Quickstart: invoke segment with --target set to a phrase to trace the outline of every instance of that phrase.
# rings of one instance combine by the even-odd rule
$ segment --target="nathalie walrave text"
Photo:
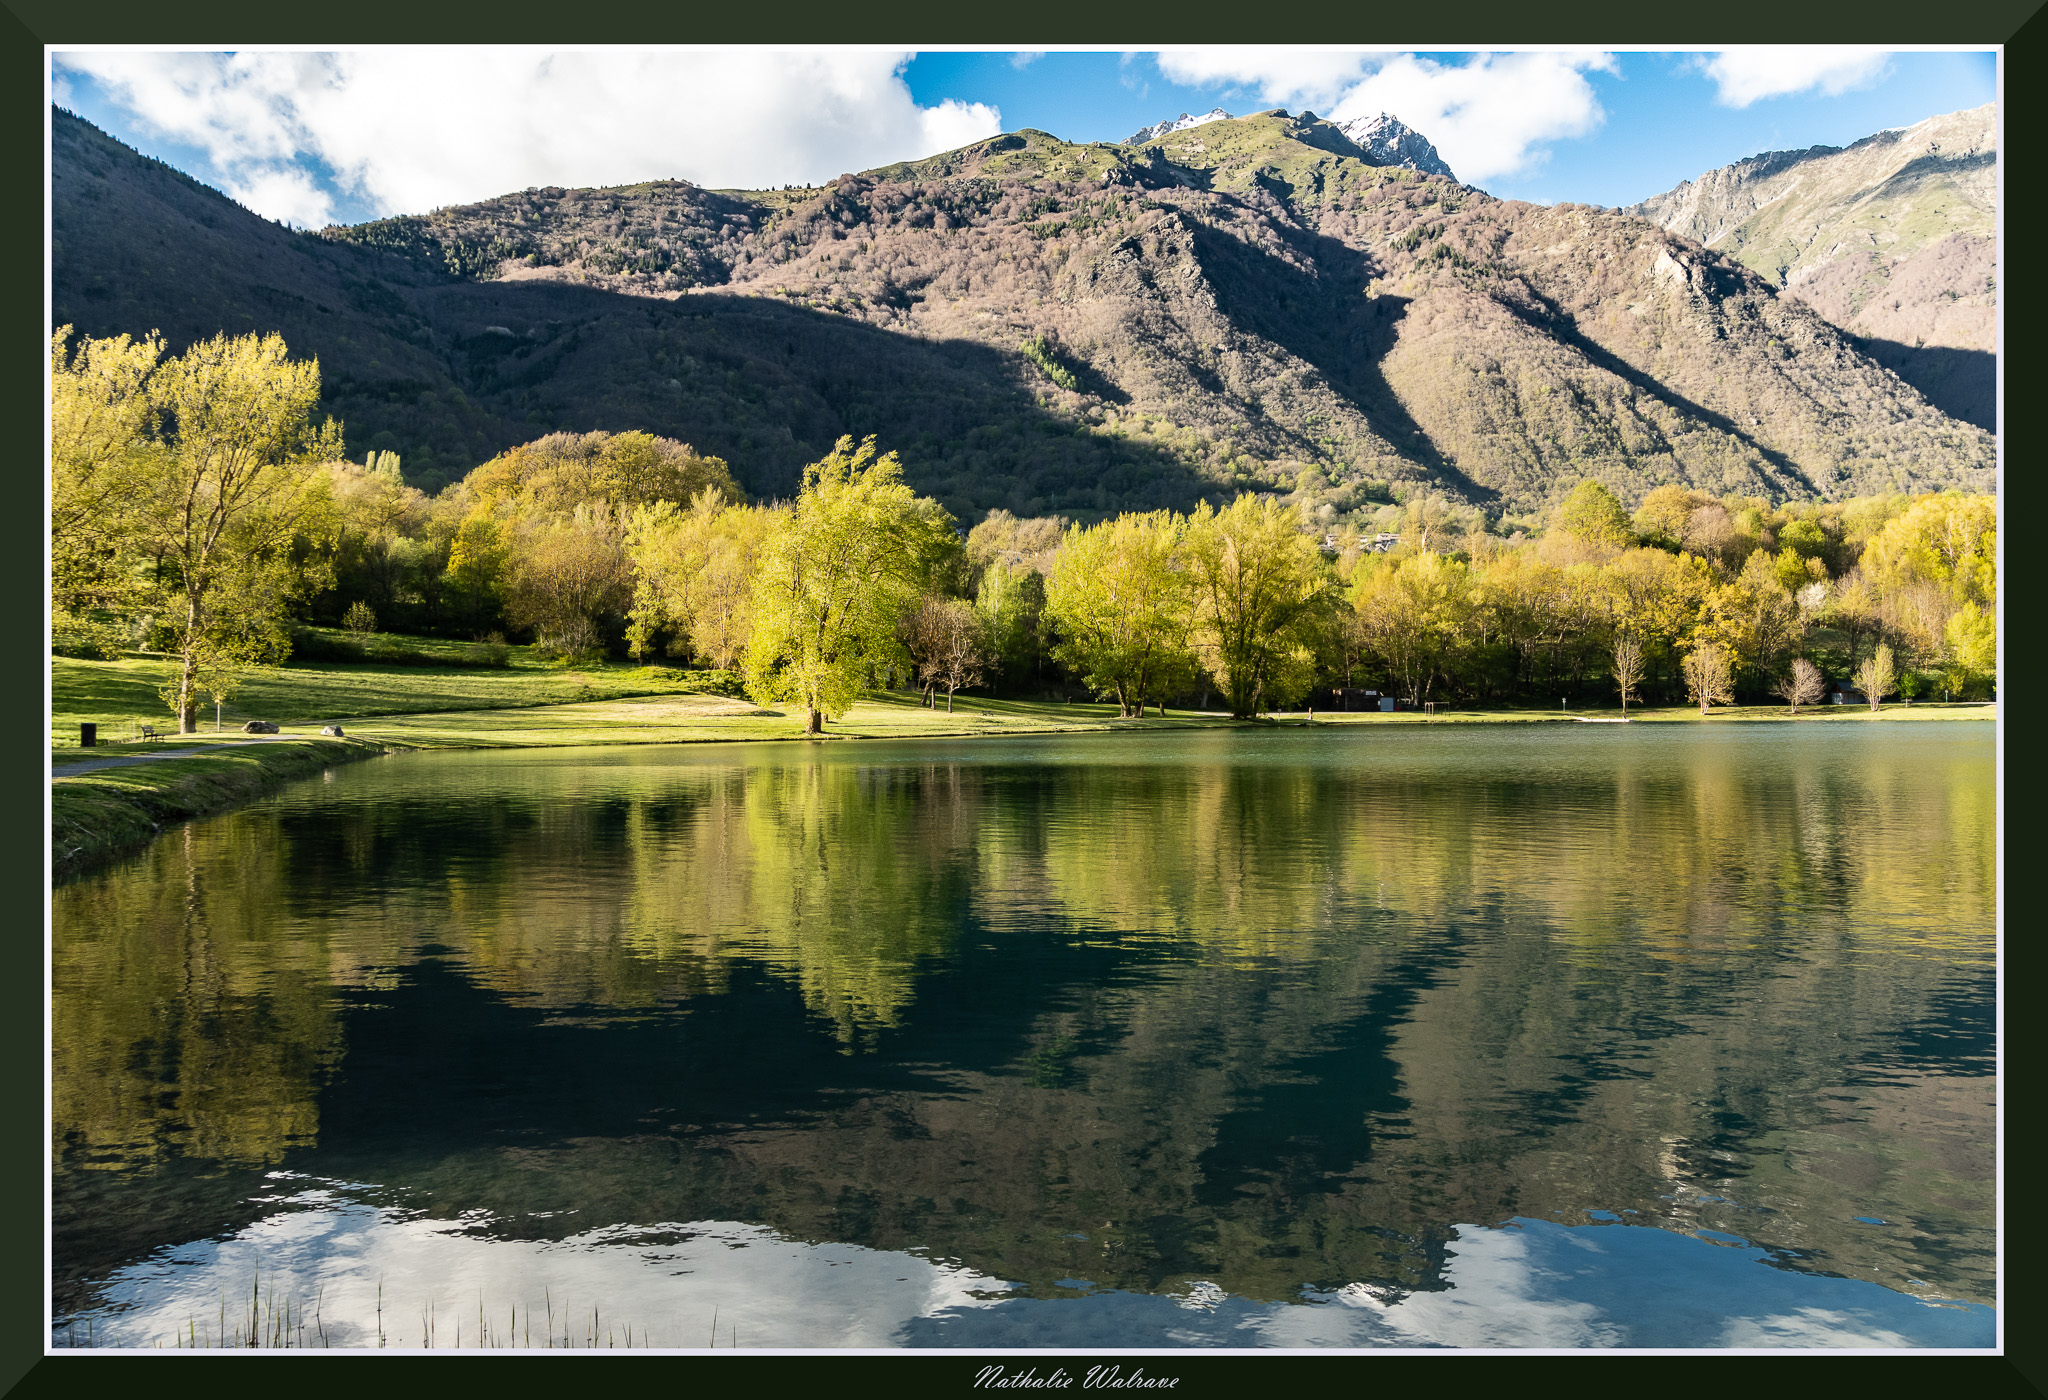
[[[1002,1365],[990,1365],[977,1372],[974,1388],[1066,1389],[1075,1385],[1076,1377],[1059,1367],[1043,1378],[1037,1375],[1035,1366],[1020,1373],[1007,1373]],[[1092,1366],[1080,1379],[1080,1388],[1174,1388],[1179,1378],[1146,1376],[1141,1366],[1126,1377],[1120,1365]]]

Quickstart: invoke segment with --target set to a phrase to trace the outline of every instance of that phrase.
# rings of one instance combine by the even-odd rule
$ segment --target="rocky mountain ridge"
[[[1455,176],[1428,139],[1389,114],[1383,112],[1371,118],[1362,118],[1339,124],[1339,129],[1363,150],[1372,164],[1403,166],[1455,180]]]
[[[1866,351],[1913,383],[1949,413],[1988,428],[1994,426],[1997,281],[1997,112],[1988,104],[1872,135],[1849,146],[1763,153],[1712,171],[1626,210],[1733,257],[1863,342]]]
[[[1028,129],[800,191],[709,191],[677,181],[595,190],[547,189],[314,235],[285,231],[60,112],[53,121],[53,249],[55,318],[96,335],[161,327],[175,343],[222,330],[279,329],[296,351],[320,355],[329,407],[347,422],[352,448],[399,451],[411,478],[432,486],[508,445],[555,429],[644,428],[725,457],[749,491],[780,495],[839,433],[876,433],[903,454],[910,478],[968,520],[991,508],[1085,516],[1257,490],[1291,491],[1327,520],[1415,490],[1437,490],[1501,516],[1532,517],[1583,477],[1602,480],[1629,502],[1665,481],[1784,499],[1993,482],[1991,435],[1942,414],[1818,315],[1739,264],[1646,220],[1598,209],[1503,202],[1437,174],[1367,162],[1350,136],[1314,116],[1270,112],[1202,123],[1140,146],[1068,143]]]

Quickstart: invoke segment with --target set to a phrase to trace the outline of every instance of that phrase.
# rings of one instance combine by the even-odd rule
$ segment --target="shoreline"
[[[50,778],[49,875],[53,886],[148,846],[159,835],[187,821],[233,809],[298,778],[395,751],[391,746],[364,740],[292,736],[184,757],[168,757],[67,775],[55,765]]]
[[[881,699],[863,700],[864,716],[839,721],[848,727],[818,735],[775,732],[718,732],[743,717],[707,714],[657,728],[619,722],[618,711],[630,712],[635,700],[368,718],[344,738],[291,734],[221,743],[180,757],[143,750],[110,755],[121,762],[103,765],[75,749],[53,750],[50,777],[50,877],[54,885],[145,847],[159,835],[184,822],[236,808],[298,778],[341,764],[401,752],[514,750],[692,744],[935,740],[1298,728],[1359,729],[1381,726],[1624,722],[1617,713],[1523,710],[1426,713],[1323,712],[1310,724],[1303,712],[1286,712],[1240,723],[1214,712],[1184,711],[1164,718],[1126,719],[1104,716],[1068,723],[989,708],[1004,703],[963,696],[962,707],[946,720],[967,719],[969,724],[875,733],[876,725],[902,724],[905,710],[927,717],[934,712]],[[1703,718],[1689,706],[1629,714],[1627,724],[1730,723],[1996,722],[1997,704],[1961,702],[1944,705],[1812,708],[1796,716],[1775,707],[1749,707]],[[482,716],[530,722],[463,731],[446,725]],[[782,713],[754,711],[744,719],[796,722]],[[603,712],[577,715],[558,727],[546,723],[566,710]]]

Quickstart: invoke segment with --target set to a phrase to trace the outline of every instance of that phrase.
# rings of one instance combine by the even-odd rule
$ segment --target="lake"
[[[1996,744],[1990,723],[1898,723],[1387,726],[927,742],[794,743],[404,754],[335,770],[241,810],[171,831],[145,852],[53,894],[53,1344],[572,1347],[1990,1347],[1995,1337]]]

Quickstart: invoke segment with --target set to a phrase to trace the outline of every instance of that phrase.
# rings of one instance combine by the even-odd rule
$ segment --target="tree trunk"
[[[196,660],[195,651],[199,622],[199,608],[195,598],[188,604],[188,622],[182,650],[182,667],[179,692],[179,733],[184,734],[197,733],[196,708]]]
[[[806,735],[817,735],[822,733],[822,727],[823,717],[820,710],[814,706],[806,705]]]
[[[947,712],[950,716],[954,711],[954,688],[948,685],[948,697]]]

